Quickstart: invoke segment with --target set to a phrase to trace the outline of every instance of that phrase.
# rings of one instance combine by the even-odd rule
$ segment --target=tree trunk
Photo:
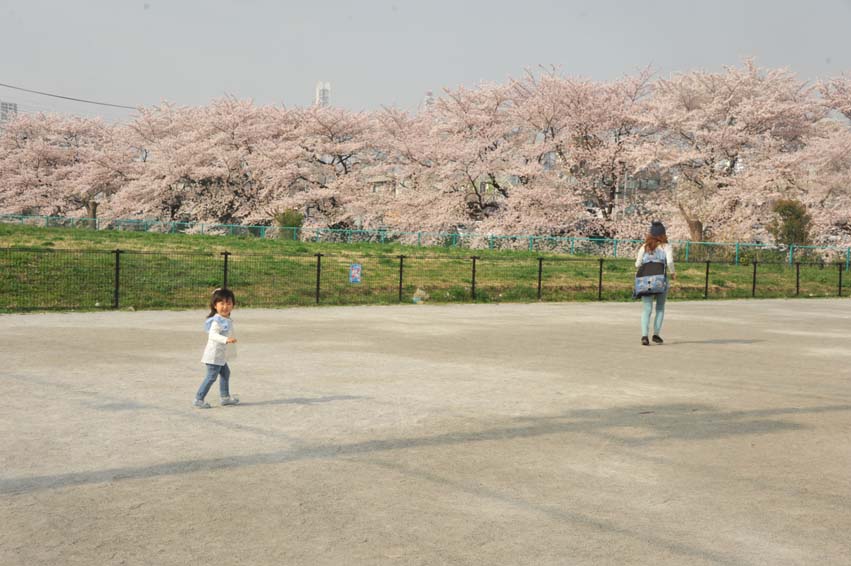
[[[704,229],[702,221],[689,214],[682,205],[679,202],[677,205],[688,226],[690,235],[690,241],[699,242],[703,241]]]
[[[89,226],[93,229],[97,229],[97,210],[98,204],[95,200],[90,200],[86,202],[87,217],[89,221]]]
[[[686,219],[688,226],[690,234],[690,239],[695,242],[703,242],[703,225],[701,221],[697,219],[692,218],[690,219]]]

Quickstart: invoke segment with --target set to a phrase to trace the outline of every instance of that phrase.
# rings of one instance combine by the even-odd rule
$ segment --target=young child
[[[221,402],[222,406],[239,404],[238,396],[229,394],[229,385],[230,369],[227,363],[228,357],[236,357],[235,345],[229,353],[228,345],[237,343],[234,333],[233,323],[230,316],[235,304],[235,297],[233,292],[226,288],[221,288],[214,291],[210,300],[210,312],[205,323],[205,329],[208,333],[208,340],[201,360],[207,367],[206,376],[196,394],[194,407],[205,409],[210,408],[210,404],[206,403],[204,399],[215,381],[219,376]]]

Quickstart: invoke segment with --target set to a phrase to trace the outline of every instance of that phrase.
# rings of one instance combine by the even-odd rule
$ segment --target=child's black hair
[[[236,304],[235,295],[229,288],[216,288],[213,293],[210,300],[210,308],[211,310],[207,317],[208,318],[217,314],[215,306],[217,302],[230,300],[234,305]]]

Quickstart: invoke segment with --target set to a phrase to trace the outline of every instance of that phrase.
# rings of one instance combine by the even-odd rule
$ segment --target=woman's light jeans
[[[660,335],[662,324],[663,324],[667,292],[654,295],[647,295],[642,297],[643,307],[641,321],[642,337],[648,336],[648,333],[652,307],[655,298],[656,306],[653,335]]]

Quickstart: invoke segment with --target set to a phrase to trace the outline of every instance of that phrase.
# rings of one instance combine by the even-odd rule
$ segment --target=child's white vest
[[[236,344],[226,344],[229,337],[235,337],[232,320],[216,314],[205,321],[205,329],[208,333],[208,340],[201,361],[206,364],[220,365],[224,365],[231,359],[236,358]]]

